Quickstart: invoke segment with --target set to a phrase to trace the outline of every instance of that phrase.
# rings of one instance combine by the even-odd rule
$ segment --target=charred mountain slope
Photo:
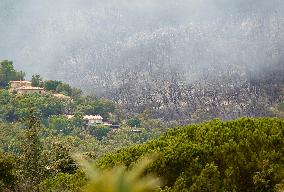
[[[152,111],[153,117],[168,120],[175,120],[179,119],[184,123],[191,121],[200,121],[213,118],[232,119],[242,116],[267,116],[271,115],[269,108],[279,102],[283,96],[283,89],[284,65],[282,52],[283,48],[283,37],[279,31],[283,31],[282,22],[277,17],[263,18],[256,17],[245,20],[241,18],[228,21],[219,21],[215,23],[194,25],[187,27],[161,29],[152,33],[143,33],[129,39],[105,50],[104,63],[105,70],[97,75],[94,86],[101,85],[100,90],[104,90],[103,95],[124,106],[129,113],[142,112],[146,109]]]

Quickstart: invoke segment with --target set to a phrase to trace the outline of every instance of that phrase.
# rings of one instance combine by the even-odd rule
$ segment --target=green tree
[[[4,60],[0,62],[0,87],[5,88],[9,86],[9,81],[14,80],[24,80],[25,73],[21,71],[19,72],[17,72],[14,68],[13,63],[12,61]]]
[[[64,116],[53,116],[49,118],[49,126],[50,128],[55,130],[57,133],[66,134],[64,135],[70,134],[72,130],[72,126],[71,121]]]
[[[0,153],[0,189],[1,191],[5,191],[8,189],[14,191],[16,188],[17,177],[16,172],[17,157],[11,154],[7,153]]]
[[[76,111],[79,112],[90,115],[101,115],[104,119],[108,119],[109,115],[109,113],[113,113],[115,109],[115,104],[112,102],[108,100],[102,99],[97,99],[94,101],[84,101],[77,105]]]
[[[79,170],[74,174],[66,173],[59,173],[54,176],[51,176],[46,179],[42,182],[40,184],[40,191],[61,192],[61,191],[76,192],[80,192],[84,190],[81,188],[85,187],[83,186],[86,185],[87,181],[86,177],[83,171]]]
[[[66,143],[58,141],[53,141],[53,142],[50,149],[47,151],[50,153],[47,153],[48,157],[47,156],[48,161],[49,161],[47,166],[46,167],[50,173],[51,172],[52,174],[63,173],[70,173],[70,174],[75,172],[77,168],[77,166],[75,162],[71,156],[71,150],[72,148],[69,143]]]
[[[22,163],[23,175],[22,182],[26,184],[24,185],[27,191],[39,191],[38,187],[36,187],[40,182],[43,176],[44,171],[44,167],[42,164],[41,157],[42,147],[39,134],[41,126],[40,122],[37,115],[36,111],[32,105],[30,105],[28,117],[24,120],[25,130],[26,128],[25,132],[23,144]]]
[[[162,176],[165,183],[162,190],[169,191],[251,191],[270,192],[274,191],[276,185],[281,182],[282,178],[279,173],[284,165],[284,138],[283,134],[284,130],[284,119],[268,118],[257,119],[249,118],[244,118],[239,120],[222,122],[224,121],[216,120],[196,125],[190,125],[183,127],[172,129],[159,138],[140,145],[136,145],[129,148],[119,150],[117,153],[107,155],[96,163],[100,166],[105,168],[114,166],[118,164],[122,164],[129,166],[135,162],[144,155],[150,152],[155,152],[160,154],[160,158],[149,168],[149,172]]]
[[[82,92],[81,90],[77,88],[73,88],[68,84],[64,83],[60,81],[54,80],[46,80],[48,81],[44,81],[43,85],[45,89],[45,90],[52,91],[59,93],[61,93],[65,95],[77,98],[80,96],[81,96]]]
[[[40,75],[36,74],[37,75],[32,75],[32,80],[31,78],[32,86],[37,87],[42,87],[43,85],[43,81]]]
[[[17,155],[21,153],[21,140],[19,139],[23,134],[23,129],[21,128],[21,124],[17,123],[13,123],[1,122],[0,125],[0,131],[1,129],[0,136],[0,150],[3,152],[12,153]]]
[[[75,113],[73,118],[71,119],[72,121],[72,125],[74,125],[76,127],[81,128],[85,128],[86,126],[86,122],[83,118],[84,114],[79,112],[77,113]]]
[[[38,111],[40,119],[45,122],[46,121],[47,121],[50,116],[55,115],[60,115],[64,113],[64,111],[66,104],[61,99],[53,97],[49,95],[29,94],[25,94],[27,95],[21,95],[16,97],[14,106],[17,119],[20,119],[28,116],[30,103],[32,103],[35,109]]]
[[[108,135],[108,134],[111,130],[111,128],[101,125],[96,125],[98,126],[94,126],[90,128],[89,127],[91,135],[93,135],[99,140],[101,140]]]
[[[17,117],[16,118],[15,109],[15,97],[12,93],[11,95],[8,90],[0,90],[0,119],[3,120],[11,122],[15,121]]]
[[[70,85],[63,83],[59,84],[58,85],[56,88],[56,92],[65,94],[66,95],[71,96],[72,94],[72,87]]]
[[[140,127],[141,125],[141,120],[139,118],[135,117],[130,119],[127,121],[127,124],[132,127]]]
[[[61,81],[53,80],[48,80],[43,82],[45,83],[43,85],[45,90],[50,91],[56,91],[57,86],[63,83]]]
[[[201,171],[200,175],[195,179],[195,181],[190,188],[190,191],[195,192],[205,191],[216,192],[220,191],[221,187],[220,174],[218,170],[218,167],[213,164],[206,164],[205,168]],[[177,192],[182,190],[184,189],[179,190],[178,188]]]

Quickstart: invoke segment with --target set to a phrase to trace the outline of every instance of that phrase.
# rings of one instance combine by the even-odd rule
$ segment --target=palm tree
[[[89,182],[85,189],[86,192],[152,192],[158,189],[160,184],[160,180],[152,175],[144,175],[145,170],[149,164],[153,162],[153,157],[147,157],[138,163],[133,166],[132,168],[128,169],[124,166],[121,166],[107,170],[103,171],[96,169],[88,162],[82,158],[77,156],[76,158],[86,172],[89,177]]]

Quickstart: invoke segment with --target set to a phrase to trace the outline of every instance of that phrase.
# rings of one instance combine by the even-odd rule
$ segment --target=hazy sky
[[[273,16],[283,21],[283,1],[279,0],[142,0],[40,0],[0,0],[0,59],[8,59],[14,61],[16,68],[26,71],[29,77],[34,73],[38,73],[47,78],[55,78],[65,80],[71,82],[66,72],[70,68],[78,74],[77,80],[91,71],[95,71],[106,62],[102,55],[106,58],[107,62],[112,62],[108,59],[108,55],[104,55],[104,50],[110,50],[116,44],[124,44],[137,37],[141,38],[141,33],[149,37],[155,33],[164,33],[167,28],[177,30],[191,26],[192,23],[207,23],[209,28],[204,31],[211,34],[210,23],[225,21],[231,17],[230,21],[237,19],[247,21],[247,18],[265,18]],[[112,55],[113,60],[116,60],[116,56],[120,58],[122,55]],[[178,50],[185,49],[181,47],[174,47]],[[229,29],[223,33],[232,33]],[[232,23],[232,28],[236,25]],[[201,31],[205,27],[200,27]],[[119,54],[123,53],[115,52]]]

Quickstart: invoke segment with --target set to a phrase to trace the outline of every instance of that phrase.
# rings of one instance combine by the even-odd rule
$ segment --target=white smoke
[[[36,72],[47,78],[54,78],[66,81],[77,86],[90,89],[105,72],[116,71],[116,67],[147,65],[151,62],[161,63],[193,70],[193,68],[213,66],[221,69],[230,65],[254,69],[275,61],[283,50],[283,19],[284,8],[281,0],[143,0],[51,0],[47,1],[39,0],[0,0],[0,58],[13,60],[17,69],[26,71],[29,77]]]

